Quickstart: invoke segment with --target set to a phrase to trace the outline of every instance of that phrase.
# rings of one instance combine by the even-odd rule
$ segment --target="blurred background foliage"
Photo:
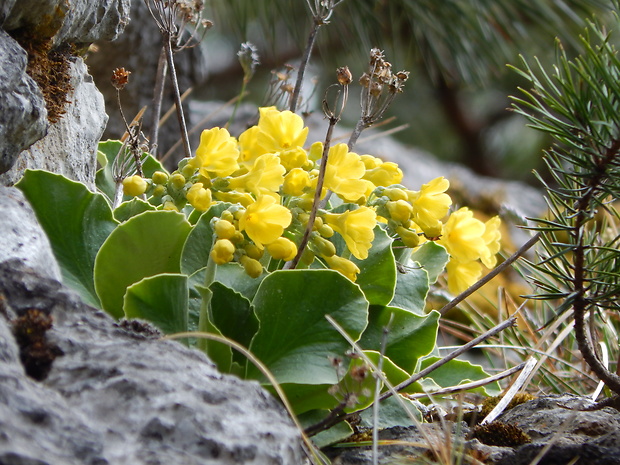
[[[404,69],[412,72],[404,93],[387,112],[397,118],[390,126],[408,124],[408,128],[395,134],[401,141],[428,151],[443,160],[461,162],[479,174],[535,183],[531,170],[541,166],[541,151],[549,142],[544,136],[528,129],[523,118],[507,110],[509,103],[508,96],[518,94],[517,87],[526,84],[517,74],[507,69],[506,63],[517,63],[519,54],[529,57],[537,55],[544,64],[554,58],[554,39],[559,37],[569,54],[587,19],[595,13],[600,19],[609,16],[611,1],[599,0],[345,0],[336,7],[329,24],[320,28],[307,79],[316,78],[316,98],[310,101],[308,111],[320,111],[320,98],[325,88],[334,81],[336,67],[347,65],[357,79],[367,66],[368,52],[372,47],[383,49],[396,70]],[[235,56],[241,42],[250,41],[258,47],[261,63],[253,80],[248,87],[250,94],[245,100],[264,105],[265,90],[274,70],[289,64],[296,67],[303,52],[312,23],[307,2],[300,0],[213,0],[205,3],[207,16],[215,23],[202,45],[207,67],[207,80],[195,90],[194,99],[226,101],[238,95],[243,75]],[[359,116],[354,90],[343,123],[352,127]]]

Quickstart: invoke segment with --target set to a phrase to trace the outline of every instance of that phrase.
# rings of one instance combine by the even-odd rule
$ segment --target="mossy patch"
[[[72,90],[70,71],[70,59],[75,56],[72,45],[66,44],[53,48],[51,39],[42,40],[31,35],[30,31],[19,29],[11,32],[12,36],[28,54],[27,74],[35,81],[41,90],[44,98],[48,114],[48,121],[53,124],[60,120],[62,116],[66,111],[66,107],[70,102],[67,97]]]

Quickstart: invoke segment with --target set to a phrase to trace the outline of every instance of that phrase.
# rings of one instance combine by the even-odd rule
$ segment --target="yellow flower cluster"
[[[216,202],[228,202],[233,205],[212,221],[215,240],[210,257],[217,265],[235,261],[241,264],[250,276],[260,276],[270,259],[288,261],[298,256],[298,245],[310,220],[324,145],[318,141],[305,149],[308,129],[299,115],[270,107],[261,109],[258,123],[235,138],[223,127],[204,130],[195,157],[180,161],[178,170],[170,175],[155,173],[152,182],[163,208],[182,210],[188,202],[197,211],[206,211]],[[447,192],[450,183],[442,177],[432,180],[415,192],[400,185],[404,174],[395,163],[383,161],[371,155],[362,155],[349,151],[346,144],[337,144],[329,148],[320,200],[322,208],[317,211],[307,246],[299,258],[301,267],[325,266],[338,271],[354,281],[361,270],[351,257],[359,261],[367,259],[378,227],[384,227],[391,236],[412,248],[429,239],[444,245],[452,257],[449,267],[454,277],[450,282],[451,290],[460,289],[481,269],[480,262],[491,267],[499,247],[498,218],[484,224],[473,218],[470,211],[462,208],[448,217],[451,200]],[[126,186],[126,192],[143,193],[140,181],[133,179]],[[345,203],[335,211],[330,206]],[[343,244],[345,249],[337,250],[336,244]],[[312,265],[318,256],[322,264]],[[336,234],[342,241],[333,241]]]

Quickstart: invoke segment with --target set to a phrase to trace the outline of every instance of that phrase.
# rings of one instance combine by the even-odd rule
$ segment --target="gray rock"
[[[4,29],[8,31],[20,28],[26,28],[35,31],[38,39],[49,39],[53,37],[54,44],[69,43],[88,44],[100,39],[107,40],[112,40],[117,37],[129,21],[130,0],[110,0],[94,3],[89,0],[22,0],[14,3],[4,23]]]
[[[5,172],[13,166],[20,152],[45,135],[48,126],[46,109],[42,94],[37,85],[26,73],[27,53],[5,32],[0,29],[0,106],[1,110],[0,115],[0,174]]]
[[[300,464],[303,460],[298,432],[279,403],[257,384],[220,374],[202,353],[188,348],[176,342],[156,339],[117,325],[110,317],[85,305],[73,294],[64,290],[56,283],[29,272],[0,264],[0,290],[6,301],[5,314],[22,315],[27,308],[37,308],[52,315],[55,324],[46,336],[65,353],[55,359],[47,378],[38,384],[26,377],[15,360],[15,351],[9,340],[8,349],[0,349],[0,463],[15,464],[171,464]],[[7,320],[0,311],[0,335],[6,335]]]
[[[38,223],[34,213],[21,191],[15,188],[0,187],[0,236],[2,240],[0,248],[0,263],[12,260],[18,260],[28,267],[45,276],[58,280],[62,279],[61,272],[52,251],[48,238]]]
[[[26,169],[44,169],[83,183],[94,191],[97,145],[105,128],[107,117],[102,96],[95,86],[86,66],[82,58],[76,57],[70,66],[72,92],[67,97],[69,102],[66,108],[66,112],[58,122],[50,126],[48,133],[45,137],[23,151],[11,170],[0,176],[0,184],[11,185],[18,181]]]

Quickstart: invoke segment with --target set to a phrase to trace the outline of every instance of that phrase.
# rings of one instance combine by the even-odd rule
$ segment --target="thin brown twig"
[[[439,310],[442,315],[456,306],[468,297],[486,284],[511,265],[528,250],[537,243],[541,236],[541,232],[538,232],[525,243],[514,253],[503,262],[497,266],[486,275],[474,284],[453,299],[447,304]]]

